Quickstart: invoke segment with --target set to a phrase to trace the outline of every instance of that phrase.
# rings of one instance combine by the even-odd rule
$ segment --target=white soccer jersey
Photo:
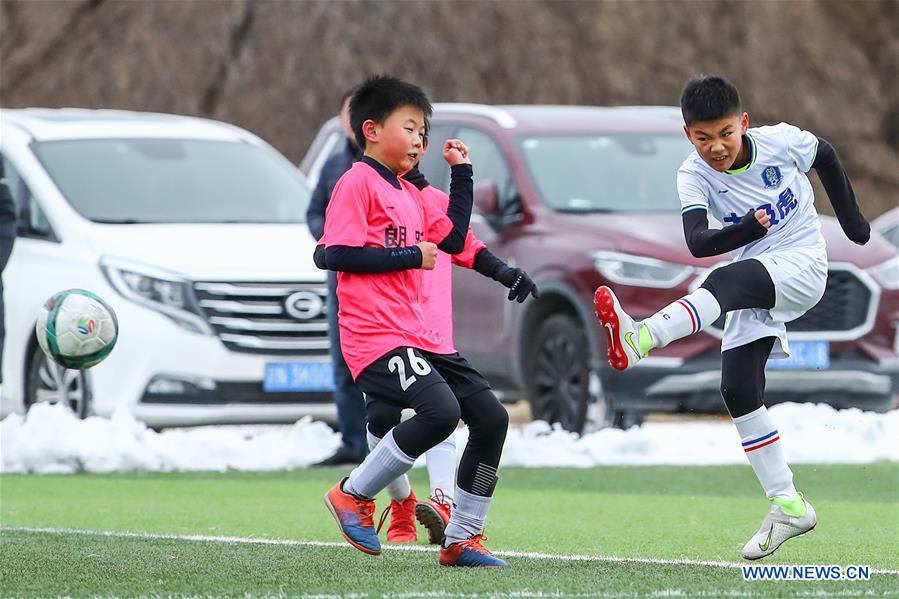
[[[776,249],[797,248],[824,248],[824,241],[814,203],[813,189],[805,173],[810,169],[816,155],[818,139],[813,134],[786,123],[749,129],[747,135],[750,146],[750,161],[744,168],[719,173],[701,159],[695,149],[678,170],[677,185],[683,213],[693,210],[706,210],[716,219],[726,225],[738,223],[749,211],[764,209],[770,217],[771,226],[764,237],[732,252],[732,257],[736,260],[757,256]]]

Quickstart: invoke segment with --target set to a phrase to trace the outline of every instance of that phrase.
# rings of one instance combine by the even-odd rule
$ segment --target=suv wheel
[[[26,410],[32,405],[39,402],[64,403],[80,418],[86,418],[91,397],[91,391],[86,371],[66,369],[49,359],[37,344],[35,345],[29,364],[26,381],[26,392],[25,396]]]
[[[566,314],[554,314],[540,324],[533,338],[533,346],[526,365],[528,396],[534,418],[552,423],[559,422],[565,430],[581,433],[584,429],[592,393],[602,401],[601,390],[597,389],[599,379],[592,370],[590,348],[582,327],[575,318]]]

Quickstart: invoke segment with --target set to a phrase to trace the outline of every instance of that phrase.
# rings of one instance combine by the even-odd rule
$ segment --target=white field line
[[[187,535],[117,531],[88,530],[82,529],[0,526],[0,532],[26,532],[56,534],[70,534],[119,538],[130,538],[152,540],[168,540],[210,542],[216,543],[339,548],[353,549],[350,545],[344,542],[334,542],[229,536]],[[718,560],[668,559],[589,555],[551,554],[545,553],[507,550],[497,550],[491,552],[501,557],[515,557],[544,560],[625,563],[636,563],[662,565],[702,566],[722,568],[738,569],[748,564]],[[388,551],[430,553],[436,553],[436,549],[418,545],[404,545],[386,544],[381,549]],[[899,575],[899,570],[870,568],[871,574]]]

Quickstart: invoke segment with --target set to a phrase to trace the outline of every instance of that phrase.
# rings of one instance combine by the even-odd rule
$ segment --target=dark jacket
[[[5,178],[3,159],[0,157],[0,237],[13,238],[16,236],[16,213],[13,199]]]
[[[362,158],[362,151],[352,142],[346,140],[344,148],[327,159],[323,166],[316,186],[312,193],[306,217],[309,230],[316,240],[320,240],[324,233],[325,213],[334,187],[341,176],[357,161]]]

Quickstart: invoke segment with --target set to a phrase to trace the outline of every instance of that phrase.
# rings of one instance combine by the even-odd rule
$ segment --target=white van
[[[311,261],[315,242],[304,223],[310,190],[302,174],[284,157],[259,138],[233,125],[198,118],[107,110],[57,109],[0,110],[0,151],[19,217],[19,234],[5,273],[6,331],[0,416],[23,411],[37,401],[63,401],[80,415],[110,415],[117,406],[126,406],[140,419],[154,427],[216,423],[291,422],[307,414],[329,420],[334,418],[324,275]],[[88,371],[66,371],[47,360],[36,343],[33,326],[40,307],[53,293],[69,288],[89,289],[109,301],[118,315],[120,339],[108,359]]]

